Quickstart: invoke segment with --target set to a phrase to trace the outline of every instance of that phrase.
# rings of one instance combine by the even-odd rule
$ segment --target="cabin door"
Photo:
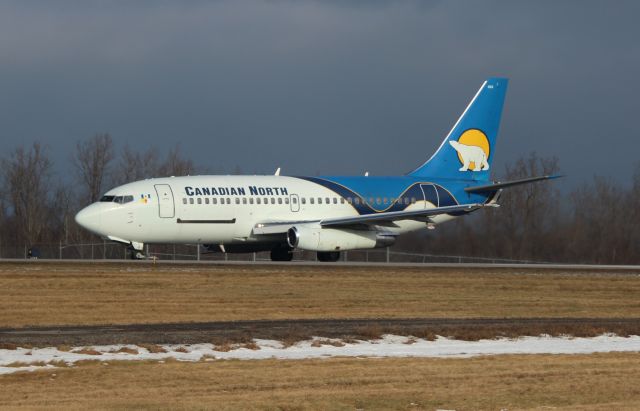
[[[168,184],[157,184],[154,186],[158,197],[159,215],[162,218],[171,218],[175,217],[175,207],[173,194],[171,188]]]

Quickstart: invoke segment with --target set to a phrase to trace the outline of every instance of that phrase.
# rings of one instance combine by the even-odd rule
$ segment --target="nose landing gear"
[[[131,242],[129,246],[127,248],[129,254],[129,258],[132,260],[142,260],[147,259],[147,257],[144,252],[144,244],[142,243],[135,242]]]

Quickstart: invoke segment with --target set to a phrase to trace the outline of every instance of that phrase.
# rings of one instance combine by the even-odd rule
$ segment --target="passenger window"
[[[292,197],[292,200],[293,204],[297,204],[297,202],[298,202],[296,197]]]
[[[383,200],[383,204],[388,204],[388,198],[384,197]]]
[[[259,198],[256,198],[256,204],[261,204],[261,198],[257,197]]]
[[[194,199],[193,198],[189,198],[189,202],[192,206],[194,203]]]
[[[263,200],[263,204],[265,204],[265,205],[269,203],[269,202],[268,198],[264,198]]]
[[[381,204],[381,198],[379,197],[377,198],[376,199],[376,204],[379,204],[377,205]]]
[[[275,198],[272,197],[271,200],[271,204],[275,204],[276,200],[275,202]]]
[[[202,199],[201,198],[197,198],[197,202],[198,204],[202,204]]]
[[[348,204],[352,204],[353,203],[353,199],[350,197],[348,197],[347,200]]]
[[[361,204],[360,203],[360,199],[361,198],[357,197],[354,199],[354,203],[357,205]]]
[[[226,198],[226,204],[230,205],[231,203],[231,198]]]
[[[410,203],[410,199],[407,197],[405,198],[404,199],[404,204],[407,205]]]
[[[254,204],[254,200],[252,196],[250,199],[249,197],[249,202],[250,204]]]
[[[209,198],[205,198],[205,204],[209,204],[210,202]]]
[[[318,204],[322,204],[322,198],[318,197]]]
[[[326,204],[330,204],[330,198],[325,198],[325,200]]]
[[[287,197],[284,199],[285,203],[285,204],[289,204],[289,198]]]
[[[411,197],[411,203],[414,204],[416,203],[416,198],[415,197]]]
[[[337,204],[338,202],[336,197],[334,197],[333,200],[333,204]]]
[[[371,197],[369,199],[369,204],[372,204],[370,205],[374,204],[374,199],[375,198]]]
[[[247,198],[242,197],[244,198],[242,198],[242,203],[246,205],[247,203]]]
[[[278,204],[282,204],[282,198],[278,198]]]
[[[217,204],[217,199],[216,198],[212,198],[212,204]]]
[[[345,203],[345,201],[344,197],[341,197],[340,199],[340,203],[343,204]]]
[[[183,204],[187,204],[187,199],[185,198],[183,198]]]
[[[306,200],[303,196],[301,199],[301,204],[306,204]]]

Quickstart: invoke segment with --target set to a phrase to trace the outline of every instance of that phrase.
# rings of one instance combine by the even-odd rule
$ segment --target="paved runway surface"
[[[113,325],[97,326],[77,326],[0,329],[0,343],[19,344],[30,344],[37,347],[65,344],[76,346],[82,345],[131,344],[153,343],[158,344],[189,344],[220,341],[241,342],[253,338],[281,340],[301,340],[316,336],[334,338],[355,338],[370,339],[385,333],[404,335],[442,335],[474,339],[501,336],[537,335],[548,333],[554,335],[564,334],[578,336],[591,336],[609,332],[621,335],[640,335],[640,318],[627,319],[617,318],[574,318],[454,319],[414,318],[410,319],[349,319],[273,320],[193,323]]]
[[[640,275],[640,265],[600,265],[578,264],[519,264],[489,263],[432,263],[372,262],[347,262],[341,261],[332,263],[311,261],[274,262],[265,260],[253,261],[197,260],[159,260],[155,261],[149,260],[97,259],[93,260],[85,259],[31,259],[0,259],[0,263],[14,263],[37,264],[41,263],[64,264],[131,264],[196,265],[226,265],[233,266],[242,265],[265,266],[298,266],[302,267],[309,266],[334,267],[389,267],[432,268],[488,268],[511,269],[571,270],[591,272],[596,271],[609,271],[616,274],[626,273]]]

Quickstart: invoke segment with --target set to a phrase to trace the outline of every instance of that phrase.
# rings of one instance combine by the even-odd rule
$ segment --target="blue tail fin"
[[[485,81],[433,156],[425,164],[408,174],[414,176],[484,180],[490,180],[490,166],[493,159],[504,100],[509,80],[505,78],[490,78]]]

